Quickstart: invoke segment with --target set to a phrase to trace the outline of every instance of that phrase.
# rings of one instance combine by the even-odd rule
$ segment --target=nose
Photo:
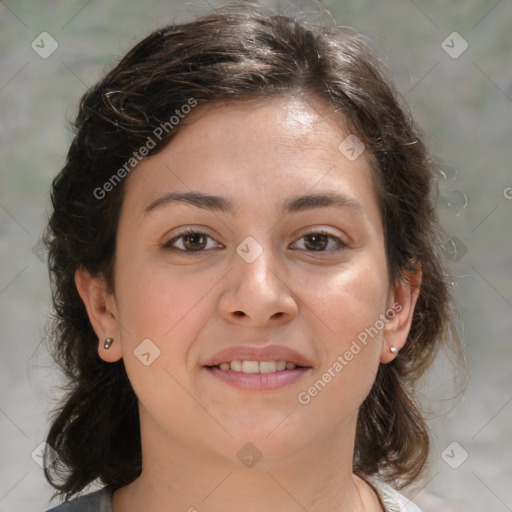
[[[253,240],[247,245],[241,244],[241,248],[234,257],[232,270],[226,275],[223,292],[218,305],[220,314],[227,320],[231,322],[240,322],[248,326],[267,326],[273,323],[286,323],[296,316],[298,311],[298,304],[291,286],[289,273],[270,248],[264,248]],[[254,251],[258,246],[261,253],[254,259],[245,256],[250,250]],[[244,252],[249,247],[249,251]]]

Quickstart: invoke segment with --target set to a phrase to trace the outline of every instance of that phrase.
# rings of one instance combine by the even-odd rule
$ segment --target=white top
[[[365,477],[366,481],[371,484],[381,499],[381,503],[386,512],[421,512],[421,509],[400,493],[388,485],[374,478]]]

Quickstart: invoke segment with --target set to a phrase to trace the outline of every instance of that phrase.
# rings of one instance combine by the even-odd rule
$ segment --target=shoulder
[[[112,498],[113,490],[107,487],[101,489],[96,491],[79,497],[64,503],[48,510],[45,512],[112,512]]]
[[[386,512],[422,512],[420,508],[403,495],[385,483],[375,478],[368,479],[378,493],[385,507]]]

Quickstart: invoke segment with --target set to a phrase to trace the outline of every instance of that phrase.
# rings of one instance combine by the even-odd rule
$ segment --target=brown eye
[[[163,246],[163,248],[172,252],[178,252],[187,253],[200,252],[205,251],[208,239],[214,240],[209,235],[192,229],[187,229],[187,230],[178,235],[167,242]]]
[[[311,232],[304,235],[300,238],[305,240],[305,250],[309,252],[318,252],[335,253],[349,246],[339,238],[325,231],[319,231],[317,232]],[[335,241],[334,248],[327,249],[329,245],[330,240]]]
[[[192,229],[188,229],[174,237],[163,245],[164,249],[171,252],[187,254],[188,253],[200,253],[216,247],[215,245],[207,248],[208,239],[213,240],[210,236],[205,233]],[[334,254],[348,247],[348,245],[339,238],[325,231],[316,231],[305,234],[300,238],[305,240],[303,251],[312,252],[316,252]],[[331,246],[334,241],[334,247]]]
[[[320,233],[311,234],[304,237],[306,242],[306,247],[316,251],[325,249],[328,245],[329,241],[329,237],[327,235]]]

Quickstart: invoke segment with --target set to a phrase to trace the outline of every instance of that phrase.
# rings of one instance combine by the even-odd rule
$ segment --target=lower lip
[[[207,370],[215,377],[231,385],[240,389],[257,391],[272,390],[294,383],[304,376],[311,368],[298,368],[291,370],[285,370],[268,373],[246,373],[239,371],[227,370],[223,370],[213,367],[206,367]]]

